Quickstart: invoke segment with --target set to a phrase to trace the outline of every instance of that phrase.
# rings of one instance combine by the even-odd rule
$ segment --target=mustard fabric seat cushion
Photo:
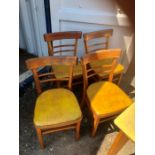
[[[69,67],[64,65],[54,65],[56,66],[52,66],[53,70],[55,73],[56,78],[62,78],[70,76],[69,75]],[[78,65],[74,66],[73,71],[73,77],[76,76],[81,76],[82,74],[82,68],[81,64],[76,64]]]
[[[95,68],[99,66],[101,67],[105,65],[111,64],[111,60],[103,60],[105,61],[99,60],[101,61],[95,61],[90,63],[90,66],[95,70],[97,71],[95,72],[99,71]],[[124,70],[124,66],[121,64],[117,64],[114,71],[114,75],[122,73]],[[102,74],[102,71],[100,68],[99,70],[101,73],[97,73],[102,77],[106,76],[105,77],[108,75],[108,74],[104,72],[104,69]]]
[[[106,82],[100,81],[102,82],[97,82],[90,85],[87,90],[87,95],[91,105],[91,107],[96,114],[99,115],[104,115],[114,113],[116,113],[128,107],[133,101],[128,97],[126,93],[119,88],[116,84],[110,82]]]
[[[54,89],[48,90],[42,93],[37,99],[35,108],[34,113],[34,122],[36,126],[52,125],[61,123],[69,121],[73,121],[78,119],[80,118],[82,114],[77,100],[74,94],[69,90],[61,88],[56,88],[58,89]]]

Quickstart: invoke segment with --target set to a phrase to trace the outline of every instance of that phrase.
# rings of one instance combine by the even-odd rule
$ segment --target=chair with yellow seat
[[[115,124],[120,130],[109,150],[107,155],[114,155],[118,154],[118,153],[122,148],[128,140],[130,140],[135,143],[135,103],[132,104],[117,117],[114,121]]]
[[[49,56],[58,55],[68,55],[75,56],[77,55],[78,39],[80,39],[82,34],[82,32],[78,31],[67,31],[65,32],[57,32],[44,34],[44,39],[47,43],[48,47],[48,52]],[[69,67],[62,65],[52,67],[54,68],[52,69],[58,72],[54,75],[58,78],[64,77],[67,75],[65,74],[60,74],[59,71],[62,70],[66,71],[67,74],[68,68]],[[79,62],[78,64],[74,66],[73,75],[73,79],[77,79],[81,77],[82,77],[82,68]]]
[[[111,36],[112,38],[113,33],[113,29],[106,29],[104,30],[96,31],[83,34],[85,48],[85,52],[86,54],[91,53],[97,52],[99,50],[108,49],[109,47],[109,41]],[[114,76],[113,81],[116,81],[118,85],[120,82],[121,78],[123,74],[124,69],[123,65],[118,63],[114,71]],[[92,64],[90,64],[90,67],[94,67],[100,65],[104,63],[104,61],[100,61],[100,62],[97,61]],[[108,78],[108,74],[103,74],[99,73],[99,77],[102,79],[106,79]],[[110,61],[112,60],[107,60]]]
[[[80,131],[80,125],[82,117],[82,113],[80,109],[80,107],[77,100],[75,96],[70,89],[71,89],[72,85],[73,66],[77,63],[77,57],[75,56],[62,57],[54,56],[46,56],[48,57],[44,57],[29,59],[26,62],[28,69],[32,70],[32,71],[34,78],[36,89],[39,96],[37,97],[34,113],[34,119],[33,119],[36,130],[41,148],[44,148],[43,139],[42,135],[57,131],[71,129],[76,129],[76,139],[79,139],[80,135],[79,133]],[[38,68],[43,68],[46,66],[52,66],[59,65],[61,64],[67,66],[68,66],[69,70],[68,74],[69,75],[64,78],[57,78],[54,76],[56,72],[51,69],[51,71],[47,73],[38,71]],[[47,83],[53,82],[54,81],[64,81],[68,82],[68,85],[67,85],[69,89],[63,88],[57,88],[49,89],[45,91],[42,92],[42,84]],[[63,70],[62,73],[63,75]]]
[[[93,125],[92,136],[94,136],[97,130],[97,128],[99,124],[100,123],[113,118],[117,116],[120,112],[129,106],[132,102],[132,101],[124,91],[119,88],[117,84],[112,83],[113,75],[113,73],[117,65],[118,60],[121,54],[121,50],[119,49],[110,49],[106,50],[102,50],[99,52],[88,54],[82,57],[81,60],[83,71],[84,84],[83,99],[81,104],[84,104],[86,100],[87,105],[90,110],[92,114],[93,120]],[[99,74],[97,73],[101,73],[103,74],[108,73],[109,77],[108,76],[108,81],[102,81],[94,82],[90,85],[90,79]],[[91,67],[90,69],[89,64],[95,61],[106,61],[101,66]],[[108,61],[106,60],[110,59],[113,61]]]

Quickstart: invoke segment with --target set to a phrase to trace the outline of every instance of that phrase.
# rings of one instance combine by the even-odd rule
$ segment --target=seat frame
[[[83,36],[84,40],[85,54],[93,53],[98,51],[100,50],[109,49],[109,46],[110,42],[109,41],[113,34],[113,29],[104,29],[106,30],[102,30],[86,33],[84,33]],[[123,72],[119,72],[121,73],[114,74],[113,81],[117,81],[118,86],[119,85],[123,75]],[[94,43],[90,45],[89,42],[95,39],[99,39],[97,38],[105,38],[105,42],[99,43]],[[103,46],[104,44],[104,47],[100,48],[97,47],[102,45]],[[104,77],[105,80],[108,77]],[[96,48],[92,50],[91,50],[92,48]]]
[[[26,62],[27,68],[31,70],[33,74],[34,79],[36,88],[38,95],[42,93],[42,90],[41,83],[51,82],[58,81],[68,81],[68,87],[70,91],[72,87],[72,83],[73,69],[74,65],[76,65],[77,61],[77,57],[75,56],[60,57],[52,56],[48,56],[46,57],[34,58],[26,60]],[[82,111],[81,113],[81,117],[76,120],[72,121],[65,122],[57,124],[52,125],[38,126],[34,124],[37,134],[40,145],[40,146],[43,150],[44,146],[43,139],[43,135],[54,132],[63,130],[74,129],[76,130],[75,138],[78,140],[80,137],[80,126],[82,118]],[[39,77],[45,76],[54,75],[53,71],[51,69],[51,73],[38,73],[38,68],[48,66],[57,65],[59,64],[68,65],[70,69],[68,78],[55,79],[57,78],[55,77],[51,77],[47,80],[40,80]]]
[[[91,112],[93,121],[92,122],[93,126],[91,135],[94,136],[95,136],[98,126],[101,123],[115,118],[122,110],[108,114],[104,115],[100,115],[96,114],[94,110],[91,108],[89,99],[88,98],[87,94],[87,90],[89,83],[88,81],[89,79],[90,78],[98,74],[95,72],[93,72],[93,69],[89,67],[89,63],[93,62],[92,61],[108,59],[109,58],[113,58],[113,61],[110,67],[108,81],[111,82],[112,82],[113,78],[114,70],[117,64],[121,54],[121,50],[119,49],[109,49],[107,50],[103,50],[99,52],[88,54],[87,54],[81,58],[81,63],[83,71],[83,78],[84,82],[83,89],[83,95],[81,104],[81,108],[82,106],[83,108],[85,101],[87,105],[90,112]],[[91,74],[87,74],[91,71],[92,70]],[[107,66],[107,70],[109,69]],[[106,73],[106,68],[105,71]]]

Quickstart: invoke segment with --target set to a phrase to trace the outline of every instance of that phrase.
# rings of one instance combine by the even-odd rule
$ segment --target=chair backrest
[[[66,32],[59,32],[44,34],[44,40],[47,42],[48,46],[48,52],[49,56],[54,56],[52,55],[57,54],[62,55],[64,53],[68,53],[68,52],[72,54],[74,56],[76,56],[77,52],[77,48],[78,40],[79,39],[81,38],[82,32],[80,31],[68,31]],[[72,44],[64,44],[56,46],[54,46],[54,41],[59,40],[63,40],[65,39],[74,39],[74,43]]]
[[[88,33],[83,34],[85,48],[85,52],[86,54],[89,53],[95,52],[95,51],[103,49],[108,49],[109,47],[109,39],[112,35],[113,33],[113,29],[104,29],[106,30],[102,30]]]
[[[113,77],[113,73],[116,66],[121,55],[121,49],[109,49],[105,50],[101,50],[95,53],[86,54],[86,55],[81,58],[81,62],[83,71],[84,83],[85,87],[88,87],[88,82],[89,78],[90,78],[97,75],[101,73],[104,74],[104,73],[108,75],[109,75],[108,80],[108,81],[112,82]],[[90,64],[97,61],[105,61],[105,63],[101,65],[90,67]],[[109,61],[110,60],[112,61]]]
[[[68,81],[68,88],[71,89],[72,85],[73,68],[75,64],[76,66],[77,61],[77,57],[75,56],[48,56],[46,57],[34,58],[26,60],[26,64],[28,69],[32,70],[33,75],[37,91],[38,95],[39,94],[43,91],[42,90],[41,84],[54,81]],[[55,65],[64,65],[68,66],[68,73],[66,77],[62,78],[57,78],[53,75],[57,74],[52,70],[52,66],[54,66]],[[39,72],[39,70],[37,69],[44,68],[47,66],[50,66],[51,68],[51,70],[43,73]],[[63,71],[61,71],[61,74],[63,74]],[[65,75],[67,74],[65,73],[64,73]],[[60,73],[60,70],[59,71]]]

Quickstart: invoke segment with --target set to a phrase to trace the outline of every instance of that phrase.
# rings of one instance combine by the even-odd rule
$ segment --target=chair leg
[[[123,71],[121,74],[120,72],[120,75],[117,85],[119,85],[121,81],[123,75]]]
[[[44,149],[43,138],[42,136],[41,129],[36,127],[37,134],[39,142],[41,149]]]
[[[92,136],[93,138],[95,136],[99,122],[99,119],[96,117],[94,117],[93,125]]]
[[[60,81],[56,81],[57,87],[58,88],[60,88]]]
[[[85,93],[83,92],[82,96],[82,100],[80,106],[82,109],[84,107],[85,97]]]
[[[75,136],[76,140],[79,140],[80,136],[80,131],[81,119],[76,125],[76,135]]]
[[[108,153],[106,154],[109,155],[117,155],[118,153],[128,140],[129,140],[126,136],[122,131],[120,131],[114,141]]]

